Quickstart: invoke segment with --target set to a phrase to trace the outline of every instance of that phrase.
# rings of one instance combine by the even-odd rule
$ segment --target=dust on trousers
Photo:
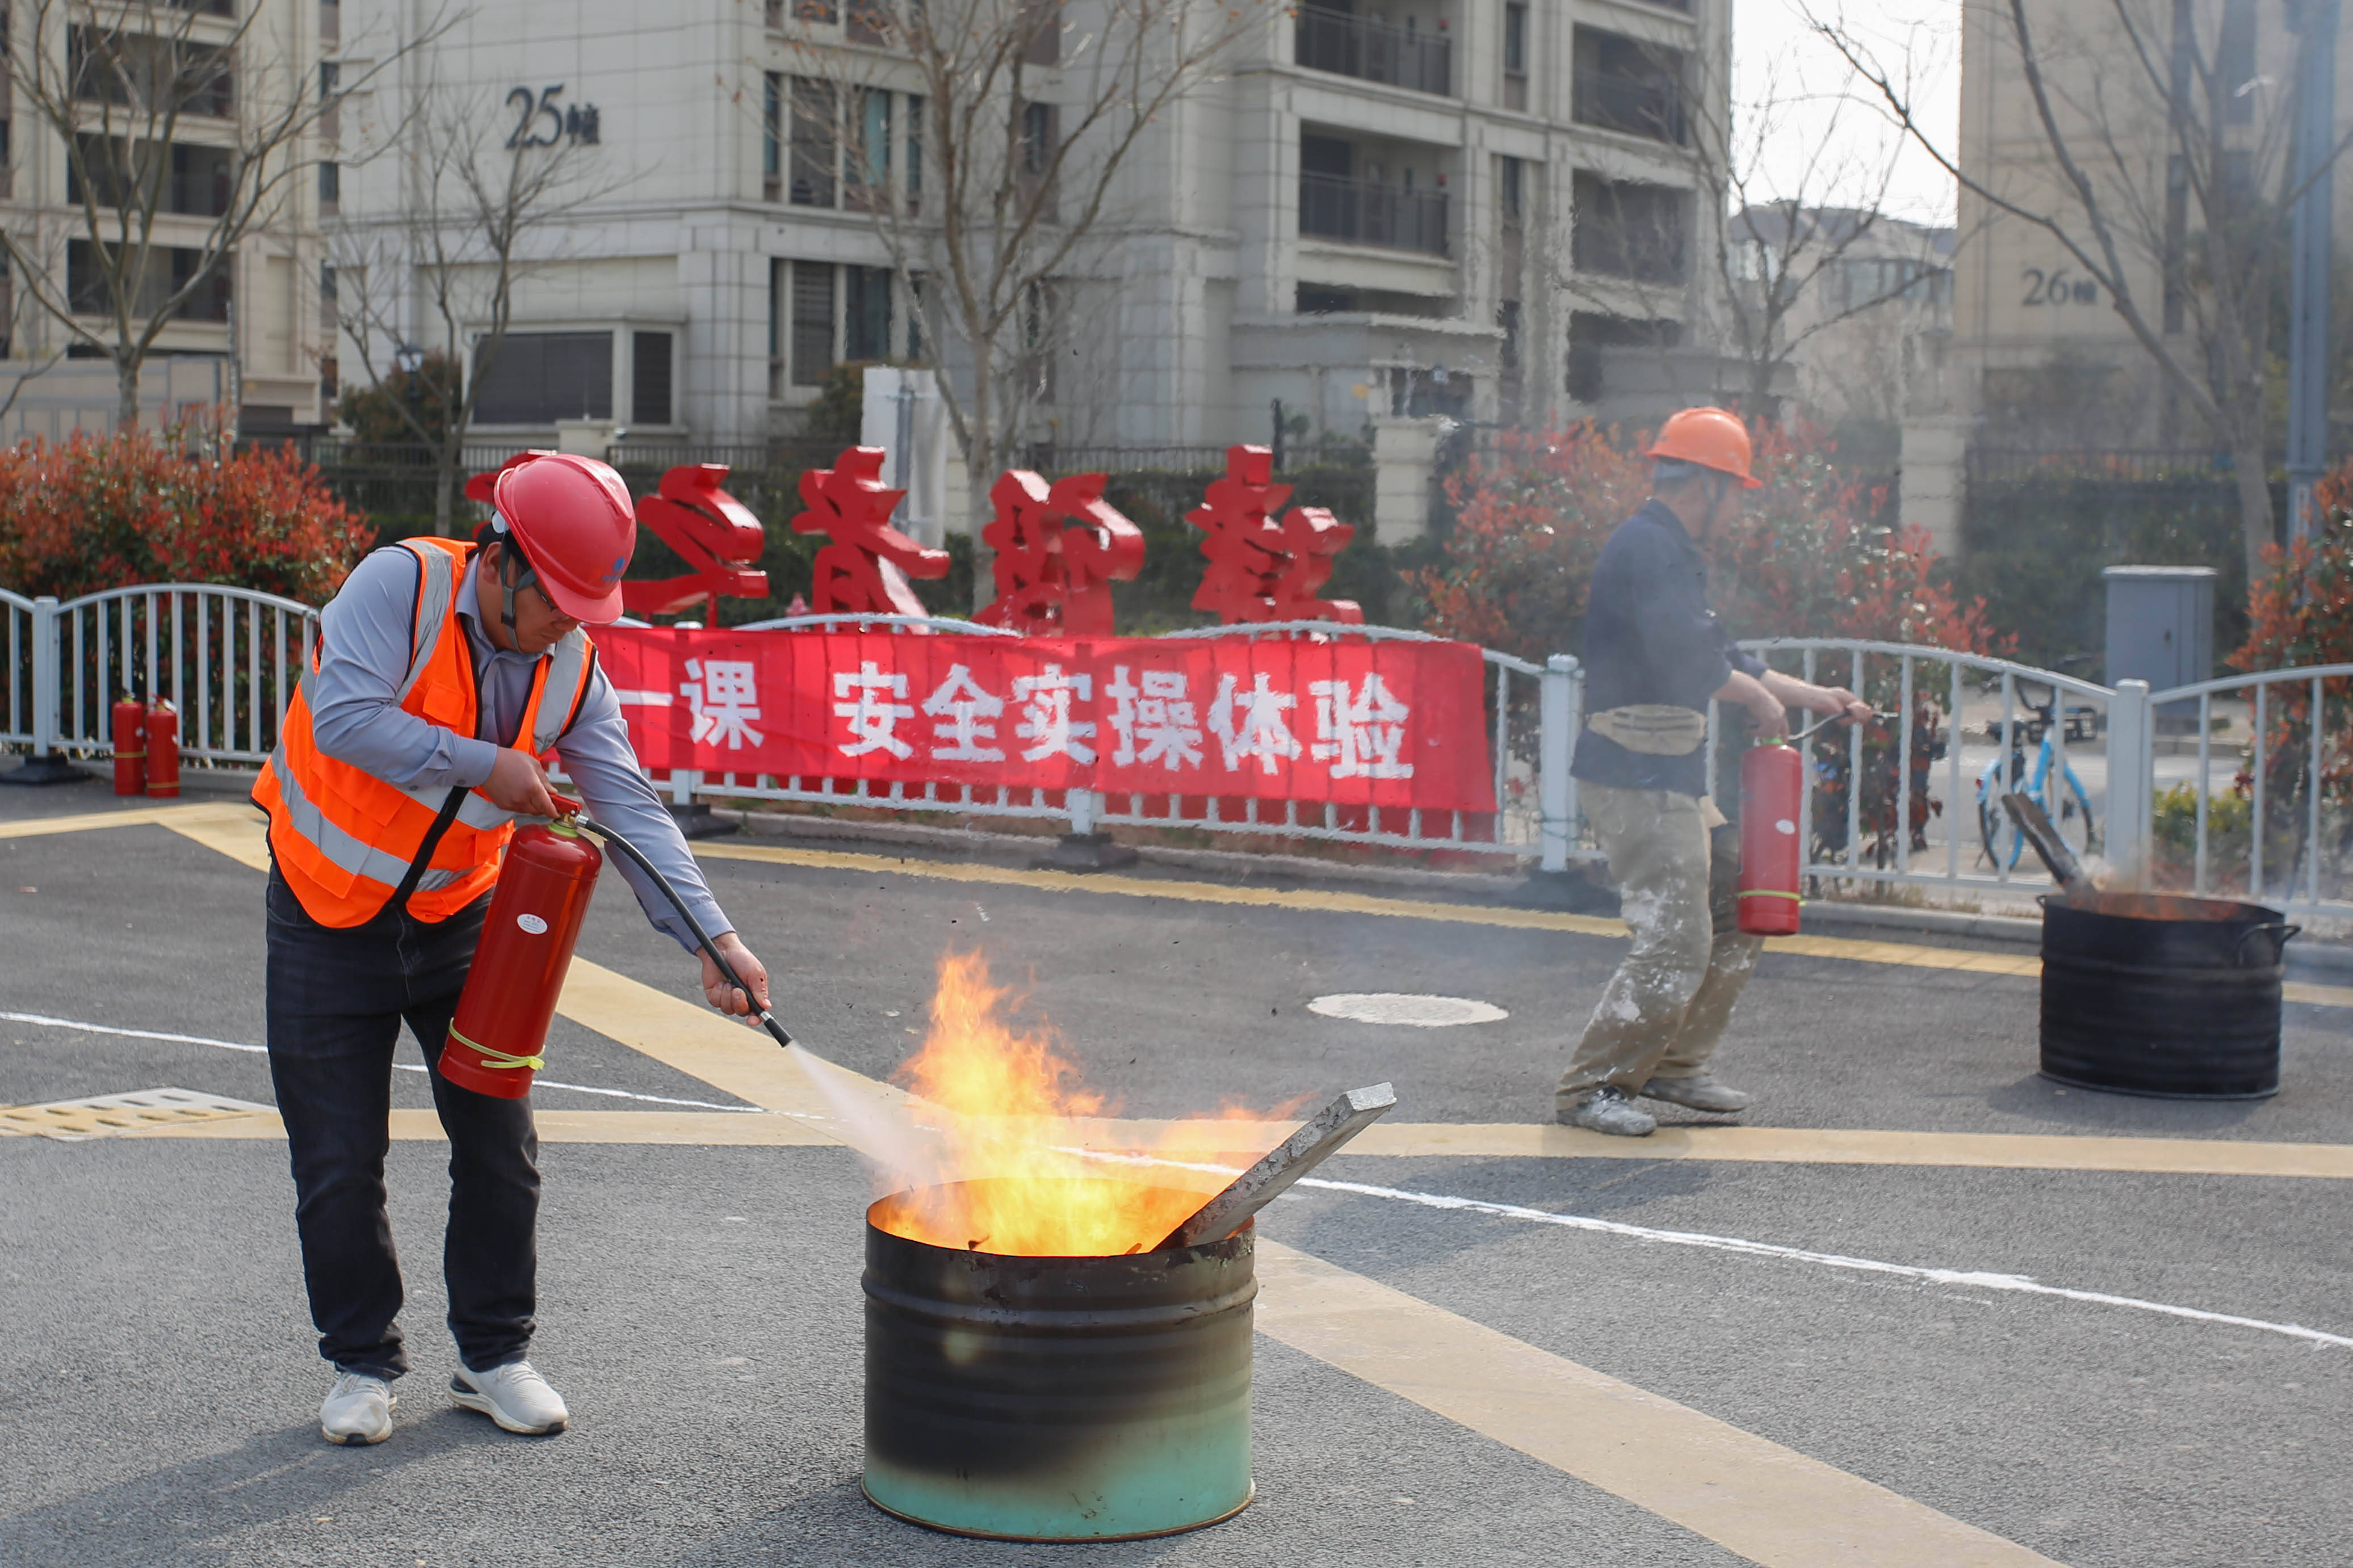
[[[1634,1094],[1654,1077],[1684,1078],[1705,1071],[1761,950],[1761,939],[1738,932],[1736,918],[1739,854],[1738,834],[1693,795],[1585,784],[1578,802],[1620,887],[1622,916],[1631,935],[1630,949],[1607,985],[1556,1093],[1559,1105],[1568,1108],[1605,1083]]]

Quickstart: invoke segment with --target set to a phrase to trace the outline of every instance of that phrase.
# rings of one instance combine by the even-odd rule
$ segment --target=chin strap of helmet
[[[514,538],[502,518],[493,516],[492,530],[500,547],[500,579],[501,596],[501,620],[512,638],[519,637],[514,610],[516,595],[522,588],[538,584],[535,570],[527,563]]]

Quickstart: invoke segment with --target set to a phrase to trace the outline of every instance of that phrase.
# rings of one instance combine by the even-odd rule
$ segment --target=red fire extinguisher
[[[113,704],[111,712],[114,765],[113,793],[120,797],[142,795],[146,786],[146,711],[137,700],[127,696]]]
[[[1799,929],[1799,888],[1803,857],[1799,826],[1802,777],[1802,753],[1788,744],[1754,746],[1744,756],[1742,765],[1741,863],[1738,900],[1738,927],[1743,932],[1765,936],[1795,934]]]
[[[575,827],[560,820],[520,828],[509,844],[477,951],[438,1064],[442,1077],[460,1087],[494,1097],[519,1099],[528,1094],[533,1073],[543,1066],[541,1051],[605,855]]]
[[[150,797],[174,798],[180,795],[180,759],[177,732],[177,710],[169,700],[158,700],[151,703],[146,713],[146,793]]]

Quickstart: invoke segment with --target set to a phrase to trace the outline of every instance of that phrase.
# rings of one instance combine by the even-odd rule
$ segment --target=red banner
[[[1457,643],[1005,638],[843,632],[752,632],[607,627],[594,634],[602,667],[618,693],[638,757],[650,769],[1106,792],[1233,796],[1481,812],[1495,809],[1478,648]]]

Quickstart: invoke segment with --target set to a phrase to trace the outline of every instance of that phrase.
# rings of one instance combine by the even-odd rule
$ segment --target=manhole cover
[[[1329,1017],[1375,1024],[1435,1028],[1504,1020],[1510,1016],[1502,1008],[1473,999],[1430,994],[1338,994],[1317,997],[1309,1004],[1309,1011]]]

